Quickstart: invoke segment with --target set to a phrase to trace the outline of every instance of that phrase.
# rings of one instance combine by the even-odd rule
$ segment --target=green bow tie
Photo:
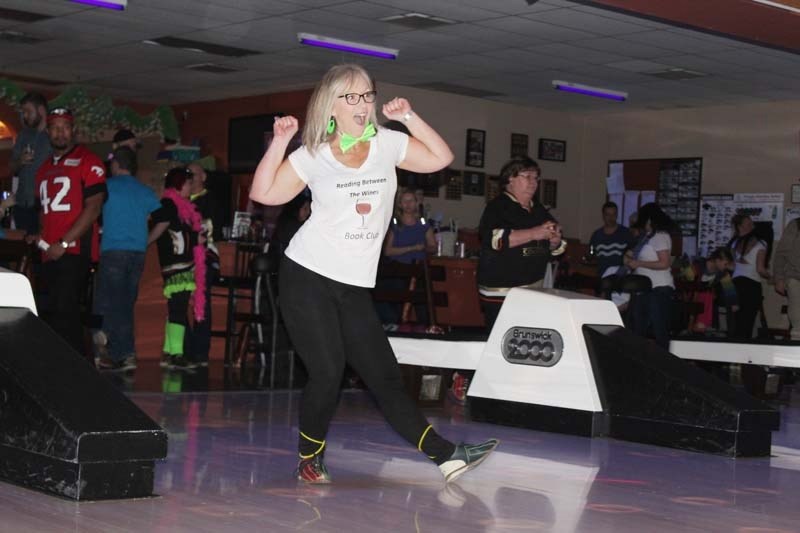
[[[344,132],[340,132],[340,147],[342,152],[345,153],[359,142],[364,142],[376,135],[376,130],[373,124],[370,121],[359,138]]]

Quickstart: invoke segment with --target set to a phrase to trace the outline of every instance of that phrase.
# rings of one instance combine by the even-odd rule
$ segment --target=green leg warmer
[[[165,334],[165,342],[164,351],[168,354],[182,356],[183,352],[184,338],[186,327],[180,324],[167,322]]]

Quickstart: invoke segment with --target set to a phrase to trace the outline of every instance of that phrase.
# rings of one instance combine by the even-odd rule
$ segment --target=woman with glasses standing
[[[290,116],[275,118],[273,141],[256,170],[250,199],[269,205],[285,204],[308,185],[313,197],[311,216],[293,237],[281,263],[279,276],[282,312],[292,341],[310,376],[300,406],[298,479],[308,483],[330,483],[330,477],[323,460],[328,428],[336,408],[345,362],[363,378],[392,427],[438,465],[446,480],[451,481],[483,460],[498,442],[493,439],[479,445],[454,445],[437,434],[407,395],[396,360],[374,308],[368,288],[374,286],[381,247],[393,212],[397,167],[422,174],[441,170],[454,158],[445,141],[413,111],[407,100],[396,97],[381,108],[387,119],[403,121],[414,137],[376,126],[375,85],[368,73],[360,66],[347,64],[332,67],[318,84],[309,102],[302,138],[303,145],[283,160],[288,144],[298,129],[298,120]]]
[[[554,217],[534,198],[540,178],[540,169],[537,162],[527,157],[515,157],[502,167],[499,179],[503,193],[487,204],[481,217],[479,228],[481,240],[481,249],[477,276],[480,298],[488,331],[492,329],[508,291],[515,287],[542,287],[547,266],[554,251],[562,246],[561,229]]]

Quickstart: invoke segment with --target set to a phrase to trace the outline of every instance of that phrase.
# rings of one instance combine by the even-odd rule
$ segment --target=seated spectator
[[[703,312],[696,317],[691,329],[698,333],[718,331],[731,336],[733,332],[734,315],[738,308],[738,301],[731,275],[735,266],[732,254],[728,248],[718,248],[702,263],[703,269],[697,274],[700,281],[708,290],[695,294],[695,300],[704,304]],[[721,324],[720,315],[720,309],[725,310],[725,323]]]
[[[633,270],[633,274],[647,276],[650,280],[653,288],[649,291],[635,294],[630,303],[629,313],[632,329],[637,335],[646,336],[650,330],[658,345],[668,350],[669,344],[669,328],[674,288],[674,281],[670,270],[672,242],[669,232],[673,225],[672,220],[653,202],[641,207],[638,213],[636,225],[641,234],[639,240],[634,249],[628,252],[624,259],[625,266]]]
[[[406,191],[400,195],[399,215],[393,219],[388,231],[383,248],[384,255],[392,260],[407,264],[424,260],[427,252],[433,253],[437,249],[432,228],[425,219],[419,216],[417,201],[414,192]]]
[[[596,259],[598,276],[604,277],[608,268],[622,266],[625,251],[634,245],[635,240],[628,228],[617,223],[618,209],[616,203],[610,201],[603,204],[602,209],[603,226],[595,231],[590,238],[590,245],[591,253]]]
[[[386,259],[406,264],[410,264],[424,261],[428,252],[433,253],[436,249],[436,242],[434,238],[433,229],[424,218],[420,217],[418,213],[419,206],[414,191],[406,190],[400,193],[398,197],[396,216],[393,218],[384,241],[383,254]],[[411,306],[407,303],[407,312],[403,313],[404,305],[384,302],[377,302],[376,310],[383,324],[396,324],[402,322],[406,322],[411,312]],[[376,281],[376,289],[401,290],[407,289],[408,280],[380,277]],[[425,323],[429,319],[426,306],[420,304],[413,306],[417,323]]]

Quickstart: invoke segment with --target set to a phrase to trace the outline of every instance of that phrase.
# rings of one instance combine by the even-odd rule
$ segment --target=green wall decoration
[[[102,134],[121,128],[128,128],[140,136],[150,134],[158,134],[162,139],[179,140],[179,127],[171,106],[161,106],[148,115],[143,116],[127,106],[115,106],[111,98],[107,96],[91,97],[83,86],[72,85],[65,88],[63,92],[48,102],[50,107],[67,107],[75,114],[76,124],[80,132],[93,140],[97,140]],[[26,91],[11,80],[0,78],[0,100],[17,108]]]

